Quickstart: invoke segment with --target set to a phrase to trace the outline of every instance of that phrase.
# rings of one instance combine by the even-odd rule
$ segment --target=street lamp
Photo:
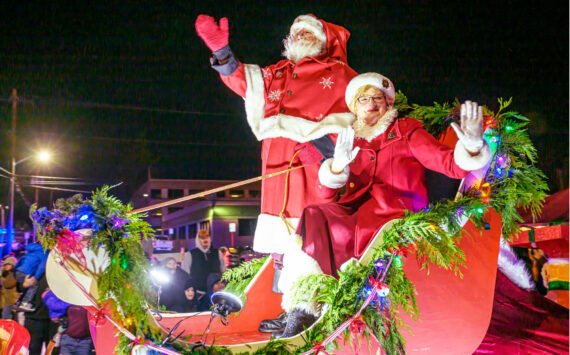
[[[41,151],[35,155],[31,155],[20,160],[16,161],[14,156],[12,157],[11,172],[10,181],[9,200],[9,216],[6,231],[6,243],[3,249],[2,256],[9,254],[11,250],[12,243],[14,239],[14,194],[16,171],[16,166],[21,163],[35,157],[39,162],[44,163],[50,160],[52,154],[47,151]]]

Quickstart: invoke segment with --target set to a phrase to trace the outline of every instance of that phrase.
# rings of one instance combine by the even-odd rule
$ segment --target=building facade
[[[170,252],[186,251],[195,247],[195,237],[200,230],[208,230],[214,247],[228,246],[243,247],[252,246],[257,217],[260,212],[260,200],[261,182],[256,182],[234,189],[226,189],[216,192],[207,194],[178,204],[149,211],[147,220],[155,230],[158,241],[155,245],[154,254],[161,251]],[[193,180],[159,179],[150,178],[134,192],[132,200],[135,209],[149,206],[190,195],[198,194],[237,182],[230,180]]]

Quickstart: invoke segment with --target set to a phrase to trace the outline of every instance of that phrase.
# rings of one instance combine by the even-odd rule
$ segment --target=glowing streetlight
[[[51,154],[47,151],[41,151],[34,155],[31,155],[20,160],[16,161],[14,156],[12,158],[11,171],[10,184],[9,197],[10,201],[9,216],[6,231],[6,243],[3,249],[2,255],[6,255],[10,253],[13,240],[14,240],[14,191],[16,175],[16,166],[21,163],[35,157],[40,163],[44,163],[48,162],[51,158]]]
[[[52,156],[51,152],[44,150],[37,153],[37,160],[42,163],[46,163],[50,161]]]

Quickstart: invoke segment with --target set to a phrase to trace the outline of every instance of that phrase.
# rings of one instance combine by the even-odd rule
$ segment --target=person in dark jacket
[[[59,332],[61,332],[61,336],[59,344],[60,350],[60,355],[88,355],[92,353],[94,349],[94,345],[90,333],[87,311],[83,307],[69,304],[58,298],[50,289],[43,294],[43,302],[48,308],[51,319],[59,324]]]
[[[162,269],[169,277],[168,281],[162,284],[162,287],[160,301],[160,305],[164,306],[167,311],[184,312],[184,304],[186,299],[184,295],[184,286],[190,276],[178,266],[175,258],[169,257],[163,261],[162,265],[157,267]]]
[[[206,294],[197,292],[196,283],[192,278],[189,278],[184,287],[184,293],[186,300],[183,305],[183,310],[185,313],[194,312],[200,312],[209,310],[210,306],[209,299]]]
[[[200,231],[196,237],[196,247],[185,254],[184,263],[183,262],[184,267],[189,273],[191,278],[194,280],[197,292],[207,294],[207,280],[209,275],[213,273],[222,273],[226,270],[223,254],[211,245],[211,239],[208,231]]]
[[[47,346],[49,342],[57,332],[58,324],[51,321],[48,309],[42,299],[42,295],[48,288],[47,280],[46,280],[45,274],[39,279],[38,284],[37,291],[34,297],[33,301],[36,307],[35,311],[25,313],[25,321],[24,325],[30,334],[29,354],[41,354],[43,342]]]
[[[45,251],[42,245],[38,243],[29,243],[26,248],[26,253],[20,257],[14,268],[14,275],[20,286],[24,289],[18,309],[22,311],[29,312],[35,310],[35,306],[32,301],[37,291],[38,285],[38,280],[44,275],[48,255],[48,251]],[[27,279],[26,285],[32,285],[28,287],[24,287],[24,283]]]

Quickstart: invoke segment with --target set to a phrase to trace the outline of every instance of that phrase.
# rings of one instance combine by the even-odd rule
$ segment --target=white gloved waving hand
[[[360,147],[353,148],[354,137],[355,133],[352,127],[348,126],[339,133],[336,143],[334,152],[333,161],[331,165],[331,170],[334,174],[338,174],[342,172],[346,166],[348,166],[352,160],[356,157],[360,149]]]
[[[477,154],[482,148],[484,144],[483,135],[483,113],[482,106],[478,106],[476,102],[466,101],[461,105],[460,116],[460,126],[455,122],[451,124],[452,127],[455,131],[459,139],[470,153]]]

